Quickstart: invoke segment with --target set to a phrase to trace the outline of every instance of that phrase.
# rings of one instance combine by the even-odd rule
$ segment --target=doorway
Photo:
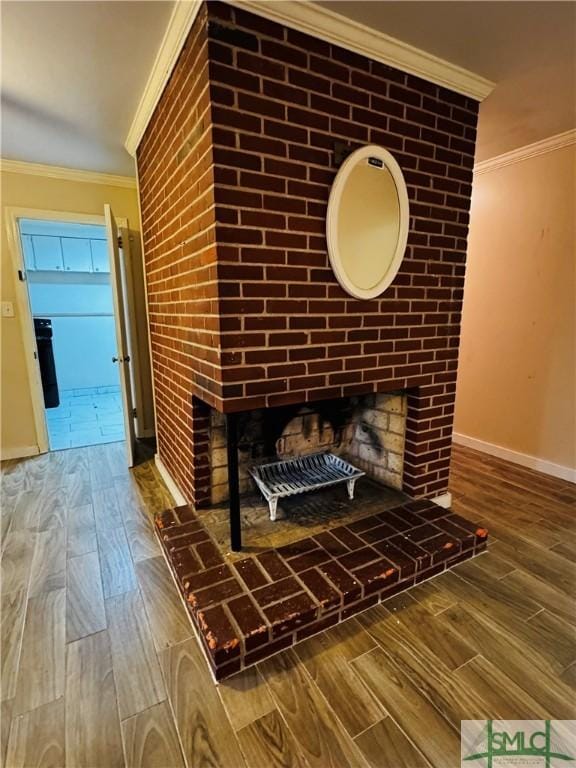
[[[105,226],[23,218],[18,222],[26,270],[28,293],[35,334],[43,393],[49,450],[59,450],[125,440],[118,366],[112,362],[116,352],[114,312],[106,231]]]
[[[124,441],[128,466],[134,465],[136,409],[133,404],[140,399],[139,357],[134,306],[134,288],[130,258],[128,224],[122,219],[118,228],[110,207],[106,205],[102,216],[55,213],[22,209],[7,209],[18,281],[17,302],[22,321],[24,342],[39,453]]]

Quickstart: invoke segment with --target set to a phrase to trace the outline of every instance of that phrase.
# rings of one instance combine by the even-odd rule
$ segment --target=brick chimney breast
[[[336,399],[403,391],[406,401],[402,488],[413,496],[436,496],[447,489],[478,103],[469,98],[224,3],[209,3],[201,8],[137,151],[156,407],[158,447],[161,458],[185,495],[198,505],[210,499],[210,408],[221,413],[317,403]],[[329,266],[325,234],[326,205],[335,174],[334,149],[337,143],[353,148],[373,142],[393,153],[407,181],[411,217],[405,258],[391,286],[378,298],[363,302],[344,294]]]

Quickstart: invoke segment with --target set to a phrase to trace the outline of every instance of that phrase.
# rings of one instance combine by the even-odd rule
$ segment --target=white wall
[[[112,358],[116,353],[114,317],[86,317],[60,318],[53,319],[54,347],[55,361],[59,390],[64,390],[106,386],[119,386],[118,366],[112,363]]]
[[[456,405],[455,431],[468,440],[469,445],[565,478],[576,477],[576,294],[575,180],[576,146],[572,145],[481,174],[474,180]]]
[[[54,356],[59,390],[119,385],[118,367],[111,360],[116,353],[116,346],[111,287],[109,281],[91,284],[91,280],[103,280],[100,276],[87,275],[82,277],[84,283],[73,282],[67,283],[41,282],[43,275],[29,273],[29,291],[33,316],[52,319]],[[83,313],[101,313],[106,316],[92,316]],[[64,274],[50,277],[59,277],[63,280],[69,276]],[[71,312],[70,318],[61,316]]]

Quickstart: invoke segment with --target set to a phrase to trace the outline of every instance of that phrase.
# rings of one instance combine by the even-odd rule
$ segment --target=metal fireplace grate
[[[331,453],[318,453],[253,467],[249,471],[268,502],[270,511],[270,519],[274,521],[276,517],[278,499],[284,497],[312,491],[343,482],[347,483],[349,498],[353,499],[355,482],[360,477],[366,474],[341,458]]]

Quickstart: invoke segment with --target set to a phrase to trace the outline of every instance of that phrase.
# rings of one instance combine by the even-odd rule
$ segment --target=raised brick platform
[[[487,531],[432,502],[417,500],[361,519],[285,546],[259,553],[234,562],[226,562],[196,513],[188,505],[168,510],[156,516],[156,528],[167,558],[202,640],[209,663],[217,679],[222,679],[238,671],[356,614],[483,551],[487,545]]]

